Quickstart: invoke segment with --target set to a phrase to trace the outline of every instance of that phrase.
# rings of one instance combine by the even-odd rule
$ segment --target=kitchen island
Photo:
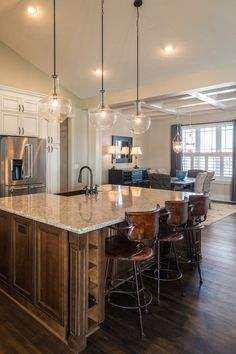
[[[69,197],[44,193],[4,198],[0,198],[0,290],[8,296],[67,344],[76,352],[82,351],[86,346],[87,337],[97,330],[99,325],[105,318],[104,273],[105,269],[105,238],[110,235],[109,226],[123,222],[125,211],[144,211],[153,210],[158,204],[163,207],[166,200],[181,200],[185,197],[184,193],[179,192],[110,185],[101,186],[101,191],[94,195],[77,195]]]

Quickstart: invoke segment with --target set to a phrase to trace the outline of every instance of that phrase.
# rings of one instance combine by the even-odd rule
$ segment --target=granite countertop
[[[124,220],[125,211],[146,211],[153,210],[158,203],[162,208],[167,200],[182,200],[186,193],[163,190],[149,189],[137,187],[120,186],[112,185],[104,185],[100,187],[101,191],[96,195],[79,195],[68,197],[46,193],[0,198],[0,209],[21,216],[80,234],[112,225],[120,222]]]

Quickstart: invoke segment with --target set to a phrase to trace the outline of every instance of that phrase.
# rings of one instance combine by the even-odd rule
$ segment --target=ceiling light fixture
[[[191,153],[194,151],[195,147],[195,143],[193,135],[193,131],[191,123],[191,111],[190,114],[190,118],[189,131],[186,141],[185,145],[186,151],[186,152]]]
[[[29,6],[27,9],[27,13],[32,16],[36,16],[38,14],[38,10],[36,6]]]
[[[101,76],[102,74],[102,70],[98,68],[97,68],[95,72],[97,76]]]
[[[166,45],[164,48],[165,52],[169,53],[173,51],[174,49],[173,45],[169,44],[171,45]]]
[[[89,118],[90,122],[94,127],[99,129],[102,130],[106,130],[112,127],[115,123],[118,117],[119,113],[118,111],[112,110],[109,106],[105,104],[105,97],[104,80],[104,0],[101,0],[101,88],[100,92],[101,96],[101,100],[99,105],[96,109],[89,111]]]
[[[183,149],[183,143],[180,131],[181,126],[179,120],[179,112],[178,114],[177,112],[178,122],[176,126],[176,134],[172,142],[173,151],[177,154],[181,153]]]
[[[59,83],[59,78],[56,72],[56,7],[55,0],[53,0],[53,55],[54,59],[53,64],[52,86],[52,89],[48,96],[39,101],[39,113],[41,117],[50,122],[62,122],[68,117],[72,110],[72,105],[71,100],[63,97],[60,92]]]
[[[137,18],[136,22],[137,32],[137,81],[137,96],[135,104],[136,108],[136,112],[132,115],[127,118],[129,130],[135,134],[142,134],[146,132],[150,127],[151,123],[151,119],[143,114],[141,108],[141,102],[139,96],[139,7],[142,6],[143,2],[142,0],[135,0],[134,3],[135,8],[136,6],[137,12]]]

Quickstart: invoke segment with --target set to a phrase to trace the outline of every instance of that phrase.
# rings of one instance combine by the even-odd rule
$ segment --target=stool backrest
[[[165,204],[165,209],[170,213],[168,216],[167,220],[167,224],[175,227],[186,224],[188,219],[188,198],[183,199],[185,200],[175,201],[166,201]]]
[[[135,241],[133,240],[140,241],[148,241],[155,240],[159,231],[159,225],[160,209],[159,205],[155,210],[151,211],[143,212],[126,212],[125,214],[127,222],[134,225],[134,227],[130,233],[129,234],[129,239]]]
[[[200,219],[202,218],[204,219],[200,221],[202,221],[206,220],[207,215],[209,207],[209,196],[208,194],[204,194],[202,195],[190,195],[189,198],[189,202],[192,207],[190,213],[192,217]]]

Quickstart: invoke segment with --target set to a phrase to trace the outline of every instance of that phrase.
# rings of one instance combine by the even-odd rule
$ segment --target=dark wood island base
[[[105,318],[104,295],[104,264],[105,260],[104,245],[107,229],[96,230],[80,235],[3,211],[0,211],[0,290],[36,319],[55,335],[67,344],[73,351],[78,353],[86,347],[87,337],[94,332]],[[95,302],[89,304],[88,297],[90,293]]]

